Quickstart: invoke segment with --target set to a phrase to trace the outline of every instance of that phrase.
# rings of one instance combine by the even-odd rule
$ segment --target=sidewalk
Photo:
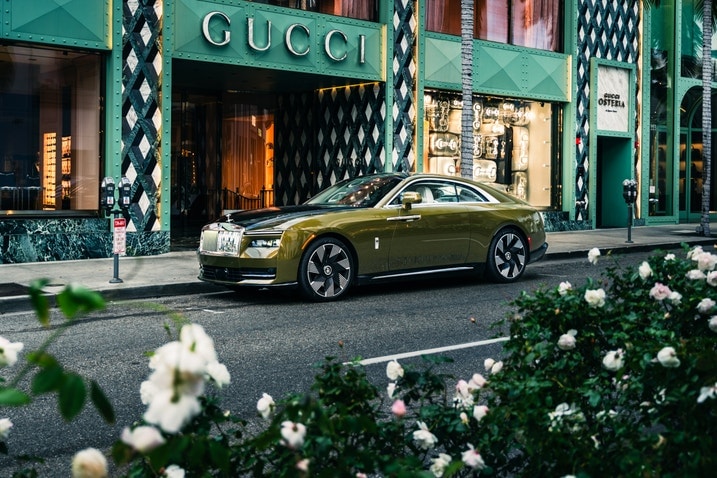
[[[138,299],[172,295],[182,295],[227,290],[221,287],[197,280],[198,264],[195,251],[177,251],[155,256],[133,257],[119,257],[118,275],[122,283],[110,283],[114,276],[114,258],[14,264],[0,264],[0,315],[30,308],[26,290],[31,281],[40,278],[47,278],[52,282],[44,289],[53,296],[72,281],[101,292],[106,300]],[[628,228],[547,233],[549,246],[545,260],[551,260],[585,256],[591,248],[598,247],[604,255],[609,249],[616,253],[651,250],[662,248],[677,247],[683,242],[693,245],[713,246],[717,242],[717,238],[707,238],[696,234],[696,224],[633,227],[630,232],[632,243],[628,243]]]

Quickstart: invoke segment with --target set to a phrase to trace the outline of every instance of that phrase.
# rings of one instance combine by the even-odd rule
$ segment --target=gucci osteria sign
[[[629,126],[629,101],[631,89],[630,84],[630,70],[606,65],[597,65],[597,94],[595,98],[597,113],[597,124],[598,130],[606,131],[621,132],[625,133],[630,131]]]

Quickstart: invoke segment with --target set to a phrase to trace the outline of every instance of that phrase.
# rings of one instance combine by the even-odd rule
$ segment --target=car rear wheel
[[[527,258],[527,249],[525,240],[518,232],[513,229],[503,229],[494,237],[491,243],[487,260],[487,275],[492,279],[498,282],[512,282],[518,280],[522,275],[525,269]]]
[[[351,286],[354,280],[354,273],[353,258],[347,246],[340,240],[333,238],[323,238],[311,243],[303,256],[300,264],[298,281],[302,294],[310,300],[319,301],[327,301],[336,299],[343,295]]]

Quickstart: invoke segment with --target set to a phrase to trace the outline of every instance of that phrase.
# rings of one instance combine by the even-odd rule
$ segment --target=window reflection
[[[376,0],[255,0],[255,3],[261,3],[302,10],[328,14],[363,20],[376,21],[377,15],[377,4]]]
[[[13,46],[0,46],[0,212],[15,211],[97,210],[99,205],[100,151],[100,93],[101,59],[98,54]]]
[[[560,35],[559,21],[561,17],[562,2],[555,0],[474,0],[474,37],[478,39],[510,44],[558,52]],[[461,0],[427,0],[426,11],[427,30],[455,35],[461,35]]]

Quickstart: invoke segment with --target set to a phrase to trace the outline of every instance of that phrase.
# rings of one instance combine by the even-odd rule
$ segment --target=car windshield
[[[390,191],[405,178],[395,175],[386,175],[384,176],[362,176],[340,182],[326,189],[307,201],[306,204],[323,204],[346,205],[358,207],[370,207],[374,206]]]

